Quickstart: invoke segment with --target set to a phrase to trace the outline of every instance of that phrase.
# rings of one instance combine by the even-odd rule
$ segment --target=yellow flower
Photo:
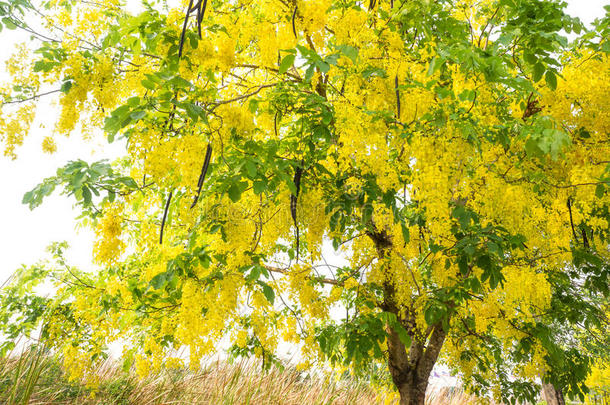
[[[53,138],[47,136],[43,139],[42,146],[43,151],[50,154],[55,153],[57,150],[57,146]]]

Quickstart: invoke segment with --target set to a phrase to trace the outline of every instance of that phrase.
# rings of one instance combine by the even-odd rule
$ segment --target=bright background
[[[45,248],[53,241],[67,241],[71,247],[67,255],[71,264],[84,269],[91,269],[91,250],[94,237],[92,231],[75,229],[75,219],[79,212],[71,207],[74,200],[56,193],[46,199],[41,206],[32,211],[26,206],[21,204],[22,196],[45,178],[54,175],[57,168],[64,165],[69,160],[83,159],[89,162],[106,158],[113,160],[123,152],[123,145],[118,143],[107,145],[101,136],[95,141],[83,141],[79,134],[75,132],[68,138],[56,139],[58,150],[55,154],[49,155],[42,152],[41,143],[44,137],[51,134],[57,112],[48,96],[39,105],[37,117],[23,146],[17,150],[19,158],[13,161],[0,154],[0,284],[6,280],[14,270],[23,264],[33,264],[45,257]],[[603,6],[609,2],[601,0],[569,0],[567,10],[569,14],[580,17],[583,22],[590,24],[594,19],[605,15]],[[11,53],[17,43],[27,40],[28,36],[18,32],[5,30],[0,35],[0,41],[4,48],[0,53],[0,83],[7,80],[4,63]],[[329,258],[334,256],[330,251]]]

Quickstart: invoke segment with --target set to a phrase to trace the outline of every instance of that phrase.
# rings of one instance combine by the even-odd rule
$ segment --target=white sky
[[[74,219],[79,213],[72,209],[73,199],[55,194],[47,198],[41,206],[32,211],[26,206],[21,204],[22,196],[45,178],[54,175],[56,169],[70,160],[81,158],[89,162],[99,159],[117,157],[122,151],[120,145],[95,144],[83,141],[77,133],[68,138],[57,139],[58,152],[52,155],[42,153],[40,146],[43,138],[51,133],[55,111],[47,104],[39,108],[39,114],[25,143],[18,151],[19,158],[13,162],[0,154],[0,284],[17,268],[22,264],[33,264],[45,256],[45,249],[51,242],[66,240],[71,246],[68,256],[72,264],[84,269],[91,268],[91,250],[93,235],[88,231],[76,231]],[[586,24],[604,15],[603,6],[610,2],[602,0],[569,0],[568,13],[580,17]],[[0,81],[7,80],[3,62],[9,57],[14,44],[28,37],[5,30],[0,35],[0,39],[8,50],[0,52]],[[41,123],[49,123],[45,128],[41,127]]]

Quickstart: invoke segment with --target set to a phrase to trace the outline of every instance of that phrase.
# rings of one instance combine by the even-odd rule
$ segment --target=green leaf
[[[289,191],[290,189],[291,194],[296,195],[297,193],[297,189],[295,183],[289,178],[284,178],[285,182],[288,187]]]
[[[257,180],[253,182],[253,189],[255,194],[260,194],[267,190],[267,185],[266,181],[258,180]]]
[[[431,76],[440,69],[444,62],[445,61],[441,58],[437,56],[436,56],[431,59],[428,71],[427,72],[427,76]]]
[[[39,60],[34,63],[33,70],[35,72],[48,72],[53,69],[54,66],[56,66],[56,63],[51,62],[44,60]]]
[[[468,262],[468,259],[464,256],[460,256],[457,262],[459,271],[462,275],[466,275],[469,271],[470,270]]]
[[[465,209],[463,205],[459,205],[454,208],[454,209],[452,213],[452,217],[456,218],[460,224],[460,227],[464,229],[468,228],[470,224],[471,217],[470,212]]]
[[[314,65],[310,65],[306,70],[304,79],[305,79],[306,82],[310,82],[313,77],[314,73],[315,73],[315,69]]]
[[[85,179],[87,172],[85,171],[80,171],[70,179],[70,185],[74,188],[79,188],[82,184]]]
[[[255,113],[258,111],[260,100],[255,98],[251,98],[248,105],[249,109],[249,111],[254,114]]]
[[[524,60],[530,64],[535,64],[538,62],[538,58],[537,57],[534,53],[530,52],[524,52]]]
[[[550,155],[553,160],[555,161],[564,148],[568,146],[571,142],[570,136],[565,132],[560,130],[547,128],[543,130],[541,134],[536,138],[532,140],[543,153]]]
[[[316,67],[323,73],[327,73],[330,69],[330,65],[326,62],[321,60],[319,60],[315,62]]]
[[[137,183],[133,178],[127,176],[124,176],[120,177],[116,180],[123,184],[127,187],[129,188],[136,189],[138,188],[138,184]]]
[[[132,108],[134,108],[140,105],[140,99],[138,96],[134,96],[132,97],[131,97],[127,100],[126,105]],[[125,108],[125,106],[122,106],[116,109],[115,112]]]
[[[86,186],[82,186],[81,191],[83,199],[85,205],[90,205],[92,201],[92,197],[91,190]]]
[[[188,89],[194,87],[192,83],[183,78],[179,76],[176,76],[174,77],[168,81],[169,82],[167,83],[176,88],[183,88]]]
[[[478,257],[476,261],[477,266],[484,270],[490,270],[492,264],[491,259],[489,255],[483,255],[479,257]]]
[[[339,53],[335,53],[330,55],[329,55],[324,58],[324,62],[330,65],[336,66],[337,64],[338,58],[339,60],[340,55]]]
[[[555,73],[550,70],[546,72],[545,76],[545,80],[547,84],[551,90],[555,90],[557,86],[557,78]]]
[[[533,70],[533,74],[532,78],[534,82],[538,82],[542,77],[543,74],[545,70],[545,66],[540,62],[537,62],[534,66]]]
[[[441,305],[437,303],[433,303],[426,308],[424,312],[424,319],[428,325],[435,325],[441,320],[445,313],[445,308],[441,306]]]
[[[244,165],[246,170],[247,176],[251,179],[255,178],[256,177],[258,172],[256,164],[251,160],[247,160]]]
[[[154,82],[148,79],[143,79],[141,82],[141,83],[146,89],[153,90],[157,87],[156,86]]]
[[[246,278],[247,282],[253,282],[258,280],[261,274],[261,266],[257,265],[253,266],[252,266],[250,271]]]
[[[274,291],[268,284],[264,282],[259,280],[258,282],[262,287],[262,289],[263,293],[268,301],[272,304],[273,304],[275,299],[275,295]]]
[[[235,202],[239,201],[242,192],[237,182],[233,182],[235,183],[232,183],[228,190],[228,194],[230,199],[234,202]]]
[[[383,69],[376,67],[372,66],[368,66],[363,70],[361,74],[363,78],[367,79],[371,77],[380,77],[384,78],[387,77],[387,73]]]
[[[163,272],[156,275],[151,279],[150,284],[153,288],[158,289],[156,290],[163,288],[167,283],[166,272]]]
[[[60,181],[57,177],[52,177],[46,179],[40,184],[30,191],[25,193],[22,200],[22,204],[27,204],[30,210],[32,210],[37,207],[40,206],[44,198],[52,193]]]
[[[3,17],[2,21],[6,27],[7,28],[10,30],[13,30],[17,28],[17,25],[14,24],[12,20],[7,17]]]
[[[396,316],[394,313],[386,312],[381,312],[381,319],[385,321],[397,334],[400,340],[408,349],[411,345],[411,336],[409,336],[405,328],[398,321]]]
[[[404,243],[408,243],[410,240],[410,235],[408,227],[405,225],[403,223],[401,227],[403,236]]]
[[[287,54],[282,60],[280,64],[279,70],[279,74],[283,74],[287,72],[290,67],[292,67],[296,56],[295,54]]]
[[[605,192],[605,188],[604,184],[599,184],[596,186],[595,193],[595,194],[597,198],[601,198],[604,196]]]
[[[132,112],[130,115],[131,118],[135,121],[139,120],[145,117],[147,113],[143,110],[139,110]]]
[[[498,284],[503,281],[503,277],[501,273],[500,272],[496,270],[497,271],[491,271],[489,274],[489,280],[490,288],[493,289],[497,288]]]
[[[353,61],[354,65],[357,61],[358,53],[358,49],[352,46],[348,45],[340,45],[336,47],[336,48],[347,57]]]
[[[203,116],[204,110],[199,106],[193,103],[185,103],[185,109],[187,113],[187,114],[192,121],[197,122],[200,117]]]
[[[64,93],[68,93],[71,88],[73,84],[74,83],[70,80],[66,80],[62,85],[60,91]]]

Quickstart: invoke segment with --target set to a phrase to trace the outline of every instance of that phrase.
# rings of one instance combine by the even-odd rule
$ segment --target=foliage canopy
[[[538,376],[573,395],[583,395],[591,360],[579,344],[579,333],[602,335],[608,294],[610,194],[608,15],[589,30],[564,12],[562,2],[526,0],[418,0],[363,3],[349,0],[191,0],[175,6],[145,2],[136,13],[114,0],[93,2],[12,0],[0,2],[2,26],[30,31],[33,41],[19,48],[7,65],[13,81],[2,88],[0,128],[5,155],[14,157],[35,115],[36,102],[44,93],[58,97],[60,112],[53,132],[57,137],[76,131],[127,145],[125,157],[114,163],[71,161],[23,197],[32,209],[57,188],[74,198],[98,236],[93,254],[100,270],[85,272],[70,267],[63,258],[64,245],[53,246],[53,263],[21,269],[2,302],[5,322],[18,312],[24,322],[8,322],[4,332],[15,338],[43,322],[43,339],[61,348],[74,375],[84,374],[114,340],[126,343],[124,358],[144,374],[165,364],[181,363],[171,353],[188,346],[192,366],[228,338],[232,355],[256,355],[274,362],[280,340],[300,345],[303,360],[310,364],[324,361],[363,372],[379,362],[386,363],[403,404],[422,404],[428,377],[438,358],[460,372],[472,390],[505,399],[533,399]],[[47,278],[54,279],[59,293],[49,300],[35,296],[33,286]],[[323,259],[332,248],[345,259],[338,266]],[[56,147],[53,138],[45,138],[43,148],[51,153]],[[579,37],[571,43],[561,33],[574,31]]]

